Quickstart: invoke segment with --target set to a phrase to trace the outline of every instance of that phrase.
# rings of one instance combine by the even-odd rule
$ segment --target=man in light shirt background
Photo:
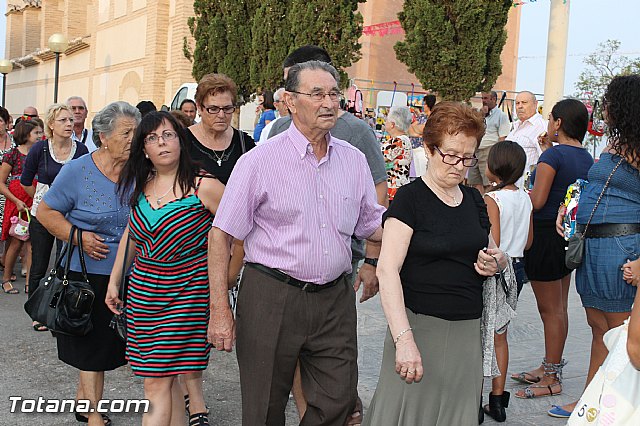
[[[523,147],[527,157],[524,175],[515,184],[521,189],[525,180],[535,167],[542,152],[539,142],[538,137],[546,131],[547,127],[547,122],[538,112],[538,104],[535,96],[532,92],[526,91],[522,91],[516,97],[516,112],[518,119],[514,124],[513,128],[507,136],[507,140],[516,142]]]
[[[66,103],[72,111],[74,123],[73,124],[72,140],[76,142],[85,144],[89,151],[92,152],[98,149],[93,140],[93,134],[91,129],[85,128],[85,122],[88,114],[88,110],[85,102],[81,96],[72,96],[68,98]]]
[[[505,140],[511,128],[511,124],[507,115],[497,107],[497,93],[494,91],[482,93],[482,101],[485,114],[485,119],[486,131],[476,152],[478,160],[478,164],[469,170],[468,183],[478,189],[482,195],[489,189],[490,183],[486,175],[487,158],[490,149],[495,143]]]
[[[289,116],[289,111],[286,105],[283,100],[284,88],[280,88],[275,91],[273,96],[274,100],[274,106],[276,110],[276,119],[271,121],[266,125],[261,134],[260,138],[259,143],[265,143],[269,137],[270,132],[275,122],[279,120],[280,118]]]

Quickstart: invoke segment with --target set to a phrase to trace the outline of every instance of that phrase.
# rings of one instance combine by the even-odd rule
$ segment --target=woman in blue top
[[[78,398],[90,400],[93,408],[102,397],[105,371],[113,370],[125,364],[124,343],[109,326],[113,314],[104,303],[109,277],[114,263],[119,242],[127,225],[129,216],[129,205],[122,203],[116,191],[116,186],[121,170],[129,156],[130,147],[134,132],[140,120],[140,112],[126,102],[114,102],[101,110],[92,121],[93,138],[98,149],[91,154],[73,161],[63,168],[38,208],[38,217],[43,226],[53,235],[62,240],[68,239],[72,224],[83,230],[82,239],[89,281],[95,293],[91,317],[93,328],[87,335],[79,337],[57,334],[58,358],[64,362],[80,370]],[[71,279],[82,279],[79,256],[76,250],[71,260]],[[95,424],[102,424],[103,418],[96,412],[88,414],[90,419]],[[83,422],[88,418],[76,412],[76,420]],[[110,424],[109,418],[104,417],[105,424]],[[78,244],[75,239],[70,243]]]
[[[608,354],[602,337],[607,331],[620,325],[629,317],[640,279],[640,130],[638,122],[640,115],[640,75],[615,77],[608,86],[603,101],[609,137],[609,144],[602,153],[598,162],[589,170],[588,183],[581,193],[577,217],[578,228],[583,230],[593,211],[593,216],[585,234],[584,262],[576,269],[576,289],[580,296],[592,334],[591,356],[586,382],[587,386]],[[558,417],[569,417],[576,404],[576,402],[560,407],[554,407],[548,414]],[[594,212],[595,203],[602,192],[602,198]],[[603,189],[610,176],[611,178],[603,193]],[[628,333],[631,340],[631,325]]]
[[[263,99],[262,106],[263,110],[260,116],[258,123],[254,129],[253,138],[256,142],[260,140],[260,136],[263,130],[267,124],[276,119],[275,113],[275,109],[273,96],[273,92],[269,91],[264,91],[262,95]]]
[[[30,149],[26,159],[20,181],[26,193],[34,199],[30,212],[32,217],[29,228],[32,250],[32,261],[28,276],[28,287],[31,294],[37,288],[40,281],[46,274],[55,238],[39,223],[38,207],[43,197],[64,165],[89,152],[83,143],[78,144],[72,139],[73,127],[73,113],[67,105],[61,104],[53,104],[47,109],[44,132],[48,139],[38,142]],[[46,331],[44,327],[34,322],[34,328],[39,331]],[[64,239],[68,238],[68,232]]]
[[[588,171],[594,160],[581,144],[588,126],[588,113],[583,103],[573,99],[566,99],[557,103],[550,112],[547,132],[549,139],[542,147],[544,151],[532,176],[533,188],[530,195],[534,210],[533,223],[534,236],[531,248],[525,252],[525,270],[531,282],[544,328],[545,356],[541,366],[532,371],[515,375],[511,378],[532,384],[514,395],[520,398],[531,398],[559,394],[562,390],[561,377],[563,363],[562,356],[568,330],[567,305],[571,271],[564,265],[566,241],[555,232],[555,221],[558,207],[563,200],[568,186],[578,178],[586,179]],[[558,144],[551,147],[551,142]]]

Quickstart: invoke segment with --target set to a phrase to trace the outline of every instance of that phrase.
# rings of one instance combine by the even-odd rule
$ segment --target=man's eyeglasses
[[[72,123],[74,122],[74,119],[71,117],[67,118],[63,118],[54,120],[59,123],[63,124],[67,122]]]
[[[70,108],[73,110],[85,111],[83,110],[87,109],[83,106],[71,106]]]
[[[342,93],[338,91],[322,92],[318,91],[318,92],[307,93],[296,91],[289,91],[289,92],[307,96],[313,101],[318,103],[323,101],[326,96],[328,96],[332,102],[339,102],[342,98]]]
[[[230,105],[228,106],[223,107],[213,106],[204,106],[203,108],[210,114],[215,115],[219,114],[220,111],[222,111],[227,115],[231,114],[236,110],[236,106]]]
[[[478,162],[478,158],[474,156],[470,157],[461,157],[456,155],[443,153],[437,146],[434,146],[435,150],[441,155],[443,163],[450,165],[458,165],[461,161],[464,167],[474,167]]]
[[[175,140],[179,136],[175,131],[166,130],[160,135],[153,133],[151,133],[146,136],[144,140],[145,145],[157,144],[161,138],[165,143]]]

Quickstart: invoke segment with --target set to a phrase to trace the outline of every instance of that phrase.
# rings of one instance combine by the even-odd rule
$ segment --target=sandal
[[[190,401],[189,396],[187,393],[185,396],[184,394],[185,404],[185,411],[188,418],[190,415]],[[210,414],[210,410],[209,406],[205,405],[206,413],[207,415]]]
[[[566,365],[566,361],[563,358],[560,363],[556,364],[546,362],[546,358],[542,363],[544,370],[544,376],[554,378],[555,382],[548,385],[531,385],[526,387],[521,395],[516,392],[515,396],[523,399],[530,399],[539,397],[552,396],[562,394],[562,368]],[[549,393],[539,394],[535,393],[534,389],[548,389]],[[560,386],[560,392],[554,392],[552,388],[555,386]]]
[[[80,413],[76,412],[74,412],[76,421],[80,422],[81,423],[88,423],[88,416],[86,416]],[[112,422],[112,421],[109,416],[105,414],[101,414],[105,426],[111,426]]]
[[[189,426],[209,426],[209,420],[206,413],[198,413],[189,416]]]
[[[535,384],[539,382],[539,381],[543,378],[539,376],[535,376],[528,372],[522,372],[520,373],[511,375],[511,379],[517,381],[521,383],[530,384]]]
[[[17,276],[14,274],[12,274],[10,278],[10,281],[15,282],[17,280]]]
[[[9,280],[2,282],[2,288],[5,294],[18,294],[19,292],[19,290],[13,287],[12,283],[13,282]],[[6,286],[4,285],[9,284],[9,288],[4,287]]]
[[[35,331],[40,332],[48,331],[48,330],[47,326],[43,324],[36,321],[32,326]]]

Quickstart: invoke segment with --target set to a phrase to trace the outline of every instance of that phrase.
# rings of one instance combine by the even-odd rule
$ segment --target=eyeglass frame
[[[67,117],[69,118],[54,119],[54,121],[63,124],[67,122],[67,121],[72,124],[76,121],[72,118],[74,117]]]
[[[340,102],[343,98],[344,94],[340,91],[336,91],[324,92],[324,91],[308,93],[291,90],[288,90],[288,92],[293,93],[309,96],[310,100],[314,102],[319,103],[323,102],[326,96],[329,96],[329,99],[333,102]],[[331,93],[336,94],[336,99],[331,99]],[[314,99],[314,96],[318,96],[320,95],[323,97],[320,99]]]
[[[435,150],[439,153],[442,158],[442,162],[445,164],[454,166],[462,162],[463,166],[464,167],[469,168],[473,167],[477,165],[479,160],[476,156],[475,154],[471,157],[462,157],[452,154],[446,154],[441,151],[438,147],[434,145]],[[447,157],[448,156],[456,158],[457,158],[457,162],[456,160],[455,163],[449,163],[445,161],[445,157]],[[465,160],[475,160],[475,162],[471,165],[465,165]]]
[[[179,138],[178,132],[171,130],[165,130],[159,135],[155,133],[151,133],[147,134],[143,140],[145,146],[148,145],[154,145],[159,143],[161,138],[165,144]],[[158,139],[157,140],[153,142],[147,140],[150,136],[154,136]],[[167,138],[167,137],[166,133],[173,133],[173,137]]]
[[[203,104],[202,109],[205,110],[208,114],[213,115],[218,115],[221,111],[226,115],[230,115],[234,113],[238,106],[234,105],[228,105],[223,107],[215,106],[217,105],[208,106],[204,106]],[[216,112],[211,112],[210,109],[212,109],[215,108],[219,110]],[[229,112],[227,112],[224,110],[229,108],[234,108]]]

